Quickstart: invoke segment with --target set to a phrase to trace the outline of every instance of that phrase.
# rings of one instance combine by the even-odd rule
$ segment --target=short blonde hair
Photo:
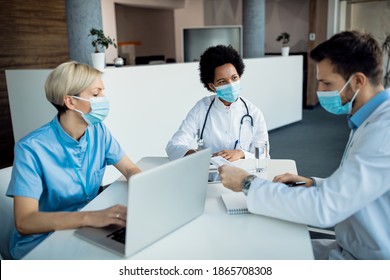
[[[45,88],[46,96],[47,100],[53,104],[57,109],[60,113],[66,112],[67,108],[64,104],[64,98],[68,95],[78,95],[92,84],[96,79],[101,77],[102,72],[92,67],[87,64],[79,63],[74,61],[70,61],[61,64],[54,69],[49,75],[45,83]]]

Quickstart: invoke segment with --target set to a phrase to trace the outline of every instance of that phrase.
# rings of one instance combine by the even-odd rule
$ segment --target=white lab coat
[[[335,226],[336,241],[328,246],[328,259],[390,259],[390,101],[388,100],[382,103],[356,130],[348,142],[341,166],[327,179],[315,178],[317,187],[306,188],[302,187],[289,188],[282,184],[277,184],[264,180],[256,179],[252,184],[247,197],[248,207],[251,212],[294,222],[321,227]]]
[[[197,141],[202,129],[207,111],[213,99],[215,99],[208,116],[203,135],[204,144],[204,148],[210,147],[213,153],[223,150],[230,150],[234,149],[235,143],[239,139],[236,149],[244,150],[245,158],[254,158],[254,143],[258,141],[268,141],[268,133],[265,121],[261,111],[249,101],[243,98],[248,107],[249,113],[253,119],[253,130],[250,123],[250,119],[245,116],[241,129],[241,137],[239,137],[240,123],[242,118],[247,112],[244,103],[239,99],[228,107],[223,104],[215,95],[205,97],[198,101],[190,111],[178,130],[173,136],[166,146],[166,152],[171,160],[183,157],[188,150],[198,148]]]

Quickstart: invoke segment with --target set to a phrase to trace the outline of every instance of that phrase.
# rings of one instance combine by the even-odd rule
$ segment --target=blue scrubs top
[[[116,164],[125,154],[119,144],[112,136],[106,126],[102,123],[87,127],[86,133],[77,141],[64,131],[56,115],[52,121],[21,139],[15,146],[15,156],[11,180],[7,192],[7,196],[22,196],[39,200],[39,211],[46,212],[69,211],[77,211],[82,208],[97,195],[104,173],[106,165]],[[27,253],[47,237],[51,233],[28,235],[24,236],[19,234],[15,228],[10,244],[10,253],[14,258],[19,259]]]

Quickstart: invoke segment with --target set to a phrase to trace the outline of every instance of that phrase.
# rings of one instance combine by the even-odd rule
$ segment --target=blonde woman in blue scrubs
[[[109,103],[103,93],[104,87],[101,77],[101,72],[87,65],[74,62],[68,62],[60,65],[51,72],[45,83],[45,90],[48,101],[59,111],[52,121],[32,132],[16,143],[12,177],[8,188],[7,195],[14,198],[14,208],[15,228],[10,244],[10,253],[16,259],[20,259],[48,236],[52,232],[56,230],[77,228],[82,226],[101,227],[112,224],[124,226],[126,222],[126,207],[122,205],[116,205],[100,211],[77,211],[82,208],[97,195],[107,165],[113,165],[127,178],[141,171],[124,153],[118,142],[114,139],[108,129],[102,122],[109,112]]]

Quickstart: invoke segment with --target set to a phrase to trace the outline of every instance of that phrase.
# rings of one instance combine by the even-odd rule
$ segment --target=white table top
[[[314,259],[309,235],[306,225],[297,224],[252,214],[228,215],[220,194],[230,191],[217,182],[208,186],[207,195],[204,214],[131,257],[131,259],[178,259],[190,260],[236,259]],[[64,230],[55,232],[29,253],[24,259],[123,259],[122,257],[83,240],[74,235],[74,230]],[[111,206],[116,203],[126,204],[127,190],[127,184],[123,179],[119,179],[86,206],[84,210],[101,209]],[[275,175],[285,172],[296,173],[295,161],[290,160],[270,160],[267,177],[271,180]],[[161,164],[166,160],[159,158],[143,158],[137,164],[144,170],[150,168],[155,164]]]

